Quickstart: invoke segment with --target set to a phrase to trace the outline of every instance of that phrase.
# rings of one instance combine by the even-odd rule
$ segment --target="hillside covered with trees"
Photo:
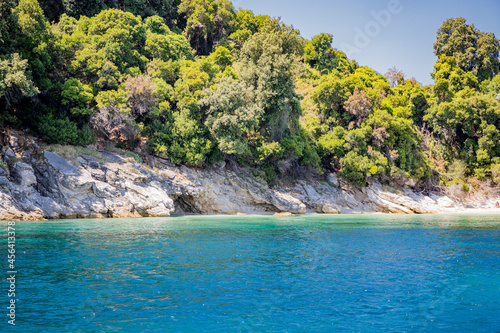
[[[87,145],[109,140],[124,148],[168,157],[173,163],[207,168],[220,161],[252,167],[270,183],[298,177],[301,173],[333,171],[352,184],[363,186],[371,179],[387,183],[411,178],[423,186],[434,183],[456,181],[472,184],[478,180],[500,183],[500,81],[499,41],[493,34],[479,31],[463,18],[447,19],[439,29],[434,46],[437,61],[432,74],[434,85],[424,86],[395,68],[383,75],[350,59],[336,48],[332,35],[325,32],[307,41],[296,29],[277,18],[256,15],[249,10],[235,9],[229,0],[70,0],[1,0],[0,8],[0,126],[25,130],[51,144]]]

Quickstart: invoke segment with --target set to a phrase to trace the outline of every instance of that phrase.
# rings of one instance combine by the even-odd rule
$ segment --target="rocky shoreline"
[[[171,165],[167,160],[147,155],[144,162],[120,152],[90,150],[84,151],[72,151],[72,157],[64,156],[64,147],[54,151],[44,150],[33,140],[12,132],[2,134],[2,166],[0,170],[0,220],[37,220],[57,218],[99,218],[108,217],[121,218],[155,216],[169,216],[173,214],[258,214],[281,213],[303,214],[308,213],[337,214],[372,213],[396,213],[409,214],[452,213],[473,209],[494,209],[499,197],[457,200],[438,193],[425,195],[409,189],[395,189],[377,184],[372,184],[365,188],[352,187],[339,181],[333,173],[321,180],[297,180],[291,187],[269,187],[266,182],[245,169],[231,170],[223,162],[208,170]]]

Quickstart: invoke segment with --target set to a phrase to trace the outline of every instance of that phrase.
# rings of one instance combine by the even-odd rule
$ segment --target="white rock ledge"
[[[303,214],[313,211],[326,214],[365,213],[380,213],[419,214],[469,212],[473,211],[447,197],[436,195],[427,196],[406,190],[395,193],[386,190],[377,183],[366,188],[340,189],[331,183],[338,184],[337,178],[329,175],[329,182],[297,181],[293,187],[281,188],[269,188],[266,184],[251,176],[236,173],[219,166],[209,170],[173,166],[153,160],[157,167],[153,168],[115,153],[106,152],[104,162],[83,154],[72,162],[52,152],[45,151],[36,158],[25,158],[9,163],[7,169],[0,169],[0,219],[5,220],[17,219],[32,220],[60,218],[127,217],[164,216],[187,213],[210,214],[258,214],[281,213]],[[494,198],[480,205],[468,201],[468,207],[481,208],[500,213],[500,209],[495,210],[495,205],[500,198]]]

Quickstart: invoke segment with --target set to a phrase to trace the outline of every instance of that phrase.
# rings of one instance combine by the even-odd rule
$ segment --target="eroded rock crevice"
[[[194,197],[190,196],[181,196],[173,195],[172,197],[174,204],[174,211],[172,214],[176,215],[197,214],[201,214],[204,212],[201,212],[198,208]]]

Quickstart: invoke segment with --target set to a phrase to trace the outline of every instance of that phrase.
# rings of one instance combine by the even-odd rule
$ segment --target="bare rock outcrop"
[[[157,168],[148,166],[122,154],[103,151],[96,153],[101,159],[82,153],[67,159],[60,152],[44,151],[33,142],[29,145],[40,149],[35,152],[31,151],[27,153],[16,147],[20,140],[18,135],[11,135],[2,151],[2,166],[0,174],[0,219],[21,219],[25,220],[51,218],[131,217],[152,216],[168,216],[174,213],[232,214],[241,213],[290,212],[297,214],[306,213],[306,206],[298,199],[284,192],[268,188],[266,184],[242,177],[221,167],[207,170],[164,164]]]
[[[167,216],[174,214],[196,213],[201,214],[272,214],[276,213],[303,214],[307,212],[326,214],[376,213],[426,214],[440,212],[453,212],[469,207],[493,208],[499,197],[482,204],[472,202],[464,203],[439,194],[424,195],[408,189],[393,189],[376,183],[364,188],[352,187],[342,181],[333,173],[326,176],[324,180],[298,180],[290,187],[269,187],[267,183],[246,170],[230,170],[223,162],[208,170],[171,165],[166,159],[147,156],[147,163],[143,163],[122,152],[100,151],[82,151],[65,155],[65,146],[50,152],[43,149],[32,139],[24,137],[14,132],[6,132],[0,139],[1,146],[0,173],[0,219],[14,219],[31,220],[53,218],[69,218]]]

